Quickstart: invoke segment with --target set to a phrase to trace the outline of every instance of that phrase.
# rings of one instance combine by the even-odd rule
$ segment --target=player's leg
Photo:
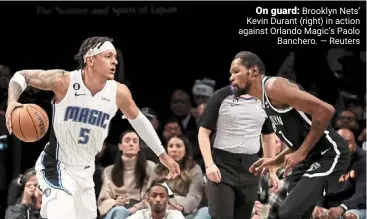
[[[72,194],[67,190],[61,188],[57,189],[50,185],[41,173],[37,171],[37,178],[40,190],[42,191],[42,203],[40,213],[43,218],[54,219],[60,219],[65,218],[76,219],[74,204],[74,198]]]
[[[337,180],[335,176],[330,175],[336,168],[338,159],[336,159],[334,155],[329,157],[324,157],[320,160],[316,162],[309,161],[305,161],[303,164],[298,166],[289,178],[290,179],[289,186],[289,190],[290,192],[285,200],[279,210],[279,219],[287,219],[310,218],[312,214],[312,210],[315,205],[322,199],[323,192],[333,185],[329,183],[329,181],[336,184]],[[304,173],[299,181],[298,181],[298,177],[303,171]],[[293,187],[295,180],[299,182]]]
[[[324,188],[325,178],[323,177],[317,177],[311,178],[307,177],[303,177],[295,186],[284,201],[282,205],[279,209],[279,219],[297,219],[306,218],[305,214],[309,213],[309,209],[313,208],[322,197]],[[308,217],[309,218],[311,217],[312,211]]]
[[[76,212],[77,218],[89,219],[93,219],[97,218],[97,211],[96,196],[95,192],[94,187],[92,187],[82,191],[81,190],[78,197],[75,201],[75,206],[77,206]]]
[[[43,194],[42,196],[41,215],[43,218],[54,219],[65,218],[76,219],[75,209],[74,204],[74,196],[78,188],[77,184],[73,178],[67,173],[63,165],[52,163],[47,157],[46,159],[43,153],[38,160],[35,165],[36,175],[38,182],[39,187]]]
[[[54,197],[48,198],[47,197],[42,199],[42,205],[41,209],[46,208],[47,215],[47,219],[66,219],[64,218],[73,219],[78,219],[76,216],[75,212],[74,201],[74,197],[71,195],[63,191],[54,189],[52,189],[51,193],[55,193]],[[40,216],[44,217],[43,215]]]

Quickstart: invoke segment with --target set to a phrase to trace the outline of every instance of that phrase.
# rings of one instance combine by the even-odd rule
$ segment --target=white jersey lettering
[[[53,103],[53,107],[52,130],[49,144],[45,150],[50,156],[54,156],[57,160],[70,165],[89,165],[93,163],[96,155],[102,148],[104,141],[108,134],[108,130],[111,119],[114,117],[118,108],[116,105],[117,81],[111,80],[107,81],[103,89],[93,96],[84,84],[81,70],[77,70],[70,72],[70,83],[65,97],[58,103]]]

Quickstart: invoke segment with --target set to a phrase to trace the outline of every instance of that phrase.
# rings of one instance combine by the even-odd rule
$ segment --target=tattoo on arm
[[[56,84],[58,76],[64,74],[64,70],[46,70],[48,71],[42,70],[25,70],[17,72],[23,75],[26,81],[27,85],[43,90],[55,90],[53,89],[57,86]],[[13,81],[12,80],[9,84],[8,93],[8,102],[13,101],[18,101],[18,100],[22,93],[22,87],[17,83]]]
[[[20,72],[24,75],[24,76],[28,85],[43,90],[52,90],[55,86],[56,80],[58,75],[61,75],[65,72],[62,70],[49,70],[45,71],[41,70],[28,70]]]
[[[16,82],[12,81],[9,83],[8,94],[8,102],[14,101],[18,101],[18,100],[22,93],[22,87]]]

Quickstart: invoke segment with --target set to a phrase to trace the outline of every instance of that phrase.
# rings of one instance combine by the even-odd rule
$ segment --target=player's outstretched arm
[[[118,86],[116,99],[116,103],[118,107],[139,135],[141,137],[160,159],[163,165],[165,165],[170,171],[170,177],[176,177],[180,172],[178,164],[170,157],[167,154],[158,136],[151,123],[141,112],[136,105],[132,98],[131,94],[129,90],[125,85],[118,83]]]
[[[148,145],[154,152],[158,156],[166,152],[151,123],[140,111],[136,105],[129,90],[126,86],[122,84],[118,84],[117,99],[116,98],[117,105],[121,111],[141,137]]]
[[[305,116],[302,112],[309,114],[312,118],[310,130],[303,143],[298,151],[303,155],[307,155],[312,148],[313,148],[324,132],[326,130],[335,111],[334,107],[327,103],[304,91],[300,90],[298,86],[290,82],[286,79],[282,78],[276,78],[268,83],[266,87],[265,87],[267,94],[270,98],[278,103],[287,105],[291,106],[300,112],[301,116]],[[306,121],[308,119],[305,117]]]
[[[14,101],[18,101],[19,98],[22,93],[27,87],[27,86],[31,86],[43,90],[51,90],[56,93],[63,88],[65,71],[63,70],[23,70],[15,73],[9,83],[8,94],[8,102]]]

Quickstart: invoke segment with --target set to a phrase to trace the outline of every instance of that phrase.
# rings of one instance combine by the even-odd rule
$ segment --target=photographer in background
[[[28,170],[23,174],[19,176],[16,180],[11,183],[8,200],[10,204],[6,211],[5,219],[42,219],[39,212],[41,207],[42,197],[42,192],[38,188],[38,184],[36,176],[36,172],[33,168]],[[46,196],[48,191],[46,189]],[[23,193],[19,196],[19,193]]]

